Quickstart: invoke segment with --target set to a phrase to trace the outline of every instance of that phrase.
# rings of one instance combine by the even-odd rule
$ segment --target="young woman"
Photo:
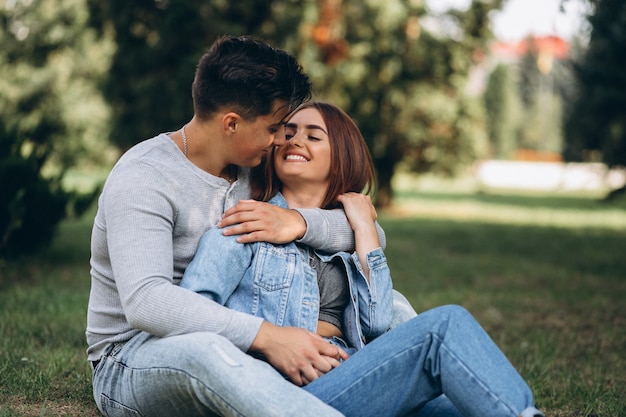
[[[325,337],[345,350],[353,352],[389,329],[392,318],[392,284],[385,256],[380,246],[375,224],[376,212],[368,196],[360,192],[373,190],[375,179],[374,167],[366,144],[357,126],[341,109],[325,103],[309,103],[300,107],[285,125],[286,144],[275,148],[272,157],[252,175],[252,197],[284,207],[332,209],[343,206],[355,236],[356,250],[354,255],[344,252],[330,254],[317,251],[309,246],[292,242],[282,245],[261,242],[243,245],[237,242],[234,236],[223,236],[220,228],[209,229],[202,238],[194,259],[185,271],[181,285],[230,308],[261,317],[275,325],[301,327]]]
[[[372,183],[373,171],[370,157],[358,129],[345,113],[331,105],[323,103],[306,103],[292,114],[286,124],[286,144],[276,147],[271,161],[266,163],[267,175],[257,175],[253,181],[253,196],[291,207],[312,207],[331,208],[342,205],[356,236],[355,254],[340,253],[329,255],[292,243],[284,245],[258,244],[237,245],[233,238],[220,237],[220,230],[213,230],[204,235],[195,258],[190,264],[180,284],[216,301],[283,326],[301,326],[316,331],[334,343],[345,337],[352,356],[340,364],[334,360],[332,370],[311,381],[304,378],[294,382],[347,416],[402,416],[418,413],[430,402],[445,394],[464,416],[520,416],[525,417],[544,416],[534,406],[531,390],[503,354],[469,313],[460,306],[443,306],[428,311],[389,331],[392,299],[391,282],[385,258],[379,245],[374,224],[376,214],[368,198],[358,193]],[[340,258],[339,267],[331,263]],[[265,185],[263,178],[273,179]],[[310,274],[311,267],[318,274]]]

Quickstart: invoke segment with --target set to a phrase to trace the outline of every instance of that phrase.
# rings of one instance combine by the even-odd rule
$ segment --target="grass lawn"
[[[584,198],[566,198],[408,191],[399,194],[395,209],[380,214],[379,219],[387,233],[388,245],[387,251],[395,287],[404,292],[418,311],[453,302],[467,307],[484,326],[532,387],[538,404],[549,416],[576,417],[614,417],[626,415],[626,227],[626,205],[622,202],[608,204]],[[84,328],[89,287],[89,241],[91,216],[63,223],[52,246],[36,257],[0,262],[0,417],[19,416],[98,416],[90,391],[90,369],[85,358]]]

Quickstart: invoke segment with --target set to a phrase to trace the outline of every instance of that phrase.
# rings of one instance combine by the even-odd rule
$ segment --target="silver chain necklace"
[[[184,125],[181,130],[182,137],[183,141],[183,152],[185,157],[187,157],[187,139],[185,131],[185,126],[187,125]],[[232,184],[235,180],[235,176],[237,175],[232,173],[233,169],[231,166],[229,169],[229,176],[226,180],[230,183]]]
[[[185,132],[185,126],[186,126],[185,124],[182,128],[183,149],[183,154],[184,152],[185,157],[187,157],[187,138]]]

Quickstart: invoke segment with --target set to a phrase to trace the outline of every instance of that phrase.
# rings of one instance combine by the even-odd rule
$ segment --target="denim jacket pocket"
[[[254,284],[263,290],[271,292],[281,290],[287,288],[291,285],[294,275],[296,266],[297,258],[300,255],[294,245],[280,246],[276,246],[268,244],[261,244],[255,260],[255,264]]]

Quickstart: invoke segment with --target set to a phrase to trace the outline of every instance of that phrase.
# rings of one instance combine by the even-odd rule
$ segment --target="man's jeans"
[[[455,413],[444,393],[465,417],[517,416],[533,405],[532,394],[528,386],[485,332],[466,310],[457,306],[444,306],[425,312],[381,336],[336,368],[301,389],[287,381],[269,365],[242,352],[224,338],[210,333],[198,333],[158,339],[142,332],[125,344],[113,345],[94,370],[94,396],[101,411],[107,416],[196,415],[251,416],[351,416],[366,417],[422,415],[418,411],[431,400],[438,399],[424,409],[430,415],[441,415],[428,408],[437,402]]]

